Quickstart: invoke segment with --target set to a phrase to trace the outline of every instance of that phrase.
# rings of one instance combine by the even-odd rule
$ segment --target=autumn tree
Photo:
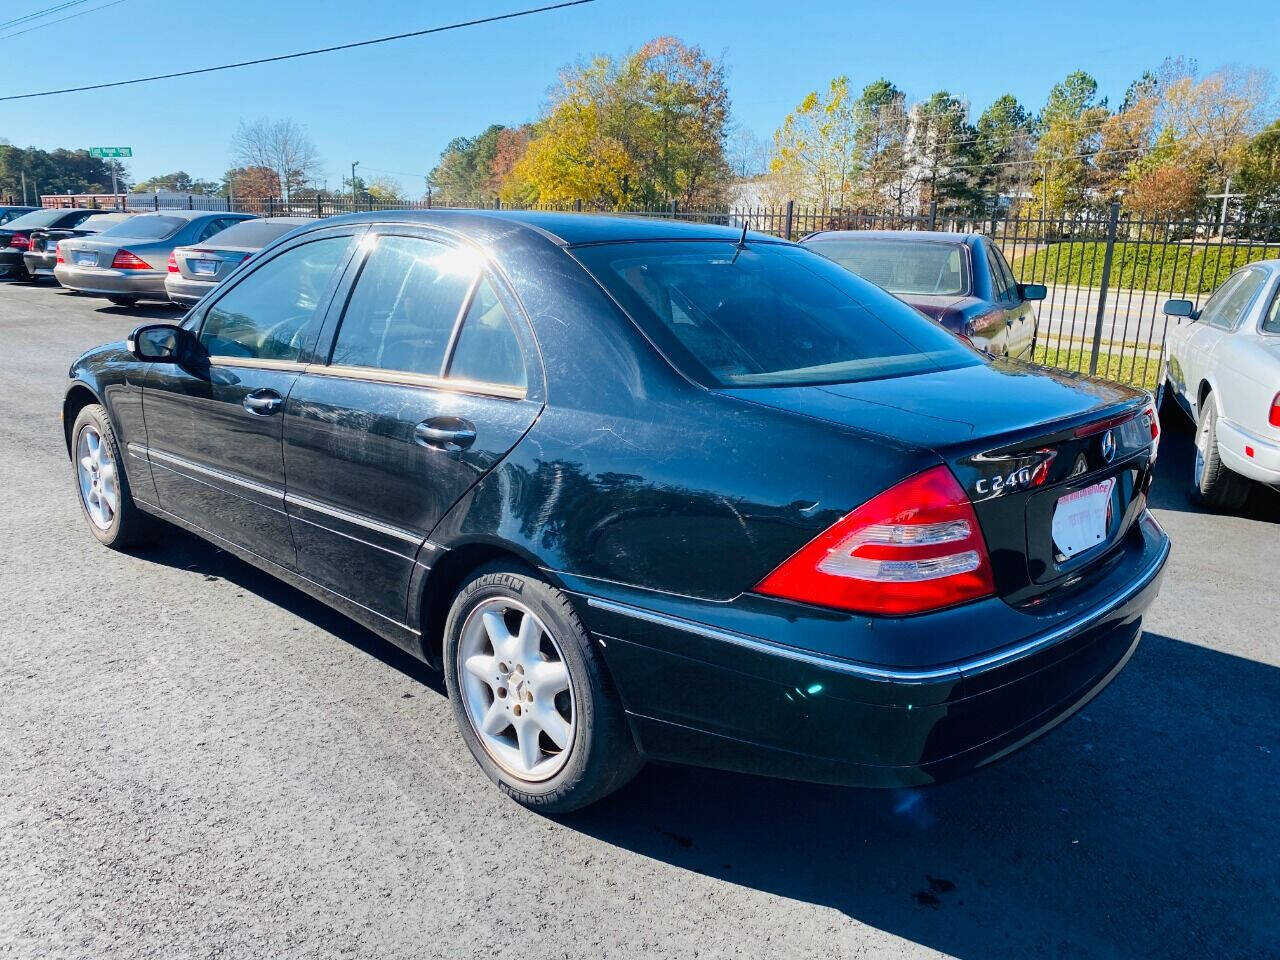
[[[254,200],[281,197],[281,186],[279,178],[273,169],[261,166],[234,167],[225,174],[223,191],[227,196],[237,199]]]
[[[437,165],[428,175],[428,185],[441,202],[447,204],[477,204],[491,201],[498,191],[493,178],[493,165],[498,152],[500,139],[505,130],[501,124],[493,124],[475,137],[456,137],[446,146]]]
[[[1199,78],[1189,73],[1170,83],[1164,94],[1164,120],[1188,161],[1202,164],[1214,184],[1222,185],[1239,170],[1247,144],[1263,125],[1271,90],[1271,76],[1265,70],[1226,68]]]
[[[242,120],[231,142],[231,157],[237,165],[247,168],[260,168],[272,171],[279,185],[279,196],[287,201],[292,191],[317,178],[321,169],[319,153],[304,126],[290,118],[277,120],[261,119],[251,122]]]
[[[1239,172],[1239,185],[1245,196],[1246,209],[1253,212],[1263,209],[1275,210],[1280,207],[1280,120],[1277,120],[1251,140],[1242,154]]]
[[[846,207],[854,196],[861,170],[858,139],[860,113],[857,100],[851,95],[849,77],[841,76],[832,80],[826,92],[811,91],[785,119],[774,135],[774,148],[770,171],[777,192],[806,203],[832,208]]]
[[[385,176],[379,176],[370,181],[365,187],[364,191],[372,202],[386,204],[403,203],[406,199],[401,186],[395,179]]]
[[[1044,216],[1053,211],[1075,211],[1087,205],[1092,178],[1091,159],[1099,147],[1101,126],[1109,115],[1105,100],[1097,100],[1097,81],[1084,71],[1076,71],[1054,86],[1038,119],[1038,142],[1033,160],[1041,173],[1033,187],[1033,204]]]

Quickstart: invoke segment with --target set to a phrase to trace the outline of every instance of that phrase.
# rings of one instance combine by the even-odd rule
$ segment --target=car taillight
[[[176,259],[176,252],[171,252],[168,259],[167,270],[170,273],[179,273],[180,271]]]
[[[59,242],[55,245],[56,259],[56,264],[64,264],[65,262],[64,255],[61,246],[61,242]]]
[[[9,244],[13,249],[30,249],[30,239],[29,235],[22,233],[15,233],[11,236]]]
[[[152,269],[151,265],[131,252],[125,249],[121,249],[116,252],[111,265],[112,269],[137,270],[148,270]]]
[[[1269,424],[1276,427],[1280,427],[1280,392],[1274,398],[1269,412],[1269,416],[1268,420]]]
[[[801,602],[870,614],[895,615],[914,614],[948,607],[995,594],[990,558],[971,502],[947,467],[940,465],[903,481],[854,510],[786,560],[755,587],[756,592]]]

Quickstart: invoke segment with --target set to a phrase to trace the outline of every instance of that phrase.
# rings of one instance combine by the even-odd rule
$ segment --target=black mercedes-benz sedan
[[[1145,505],[1160,429],[1147,393],[986,356],[870,283],[801,246],[727,228],[574,213],[388,212],[318,221],[278,239],[201,301],[179,325],[142,325],[125,341],[91,350],[72,364],[63,414],[75,488],[90,532],[107,546],[135,545],[175,523],[317,597],[443,670],[462,737],[486,774],[518,801],[551,812],[580,808],[620,786],[649,758],[851,785],[916,785],[948,777],[998,759],[1070,716],[1114,678],[1134,651],[1170,545]],[[271,643],[246,623],[246,641]]]

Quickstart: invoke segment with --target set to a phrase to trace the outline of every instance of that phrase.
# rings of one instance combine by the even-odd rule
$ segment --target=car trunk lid
[[[739,398],[883,435],[895,442],[930,449],[950,467],[974,505],[991,558],[998,593],[1012,605],[1036,604],[1054,591],[1083,581],[1092,567],[1103,562],[1141,513],[1156,445],[1144,417],[1152,402],[1146,392],[1005,360],[987,363],[920,375],[852,383],[725,391]],[[1098,537],[1087,548],[1073,535],[1099,521]]]
[[[251,254],[249,250],[235,248],[179,247],[173,253],[180,275],[187,280],[216,283],[225,278]]]

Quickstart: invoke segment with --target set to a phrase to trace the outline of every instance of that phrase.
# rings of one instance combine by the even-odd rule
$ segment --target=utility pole
[[[111,171],[112,183],[113,209],[119,209],[119,196],[117,182],[117,165],[114,161],[109,165]]]
[[[351,186],[353,210],[357,202],[356,187],[356,169],[360,162],[356,161],[351,164]]]
[[[23,205],[28,205],[28,196],[25,170],[21,172],[22,200]]]

